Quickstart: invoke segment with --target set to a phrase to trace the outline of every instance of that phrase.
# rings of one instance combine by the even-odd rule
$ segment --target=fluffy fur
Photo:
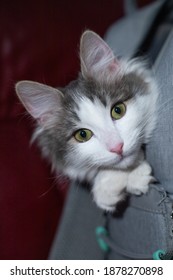
[[[94,200],[98,206],[107,211],[113,211],[119,201],[123,199],[125,191],[136,194],[146,193],[148,189],[148,184],[154,179],[151,175],[151,168],[144,158],[143,152],[141,148],[143,144],[148,142],[155,125],[156,115],[156,103],[158,95],[157,88],[149,70],[147,70],[144,64],[136,60],[118,60],[109,47],[98,35],[91,31],[85,31],[81,38],[80,47],[81,72],[78,79],[72,82],[64,88],[60,90],[34,82],[28,81],[22,81],[16,84],[16,91],[20,99],[28,111],[37,121],[37,128],[33,137],[38,140],[44,156],[50,159],[53,169],[60,171],[74,180],[89,181],[92,185],[92,192]],[[117,120],[113,119],[111,115],[111,111],[114,105],[121,103],[125,104],[126,111],[123,117]],[[92,132],[92,136],[87,142],[78,142],[73,135],[80,129],[88,129]]]

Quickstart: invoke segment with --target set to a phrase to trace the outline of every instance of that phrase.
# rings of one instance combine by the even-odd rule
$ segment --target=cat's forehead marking
[[[77,113],[81,123],[81,125],[88,127],[87,126],[91,127],[94,126],[98,128],[103,128],[107,126],[109,126],[109,124],[111,120],[110,115],[109,108],[104,106],[102,102],[98,99],[96,97],[93,101],[88,98],[84,97],[83,97],[78,104],[78,111]]]

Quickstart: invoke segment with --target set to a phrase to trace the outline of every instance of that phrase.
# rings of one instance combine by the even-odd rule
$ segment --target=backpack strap
[[[115,53],[116,55],[124,57],[133,57],[139,51],[141,54],[143,51],[144,47],[143,47],[145,39],[148,38],[148,34],[149,34],[156,19],[163,8],[165,4],[165,0],[159,0],[155,1],[151,4],[139,9],[137,9],[133,6],[131,13],[129,8],[127,8],[128,12],[127,11],[128,15],[111,25],[105,35],[105,39],[108,44]],[[135,2],[131,0],[132,1],[125,1],[130,3]]]
[[[163,1],[161,7],[153,20],[150,27],[146,33],[144,37],[133,56],[134,57],[144,56],[146,55],[149,59],[152,64],[154,63],[158,56],[168,36],[172,30],[173,22],[173,2],[168,0],[169,1]]]

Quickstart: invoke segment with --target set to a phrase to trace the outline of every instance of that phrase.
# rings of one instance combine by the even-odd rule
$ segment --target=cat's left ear
[[[105,74],[116,74],[120,67],[120,63],[114,55],[113,51],[111,49],[107,44],[100,36],[95,33],[91,31],[85,31],[81,37],[80,48],[81,71],[84,78],[93,77],[99,80],[103,78]]]
[[[26,109],[30,114],[40,125],[44,126],[49,125],[50,121],[54,119],[55,115],[57,115],[61,107],[61,101],[63,97],[63,93],[57,89],[43,84],[31,81],[20,81],[15,85],[16,92],[19,98],[23,104]]]

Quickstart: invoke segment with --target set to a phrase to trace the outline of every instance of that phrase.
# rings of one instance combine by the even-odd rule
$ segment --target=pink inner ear
[[[99,62],[103,57],[105,53],[103,48],[100,49],[99,48],[92,62],[91,67]]]
[[[44,124],[48,122],[50,114],[46,114],[44,115],[43,115],[39,117],[38,118],[37,120],[39,124],[40,125],[44,126]]]
[[[119,61],[118,61],[114,55],[112,50],[110,48],[105,42],[95,37],[92,43],[96,47],[94,51],[93,52],[93,60],[91,64],[90,63],[90,67],[93,67],[99,65],[101,69],[97,68],[97,72],[101,71],[101,72],[107,69],[109,72],[114,73],[119,69],[120,65]],[[89,57],[92,58],[92,55]]]
[[[108,67],[108,70],[111,72],[113,72],[117,71],[120,66],[118,61],[115,59],[114,58],[114,62],[110,63]]]
[[[37,115],[34,108],[28,101],[27,103],[27,99],[25,99],[25,106],[28,112],[35,118],[39,117],[38,116],[38,113]]]

